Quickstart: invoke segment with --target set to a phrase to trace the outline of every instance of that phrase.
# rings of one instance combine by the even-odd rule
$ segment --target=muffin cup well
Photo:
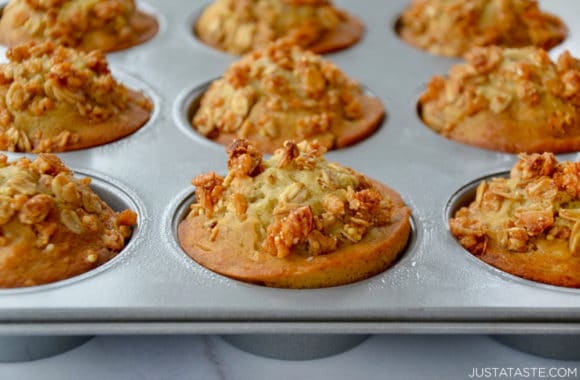
[[[4,336],[0,335],[0,363],[28,362],[58,355],[76,348],[91,340],[93,336]]]

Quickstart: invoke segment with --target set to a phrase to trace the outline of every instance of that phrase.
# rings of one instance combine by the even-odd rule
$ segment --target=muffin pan
[[[220,76],[236,58],[201,44],[192,33],[192,21],[204,2],[151,0],[139,6],[160,18],[161,29],[153,40],[129,50],[108,54],[109,63],[119,80],[148,94],[154,101],[155,112],[149,124],[136,133],[114,143],[80,151],[58,154],[68,166],[105,174],[139,213],[139,230],[121,256],[97,274],[47,287],[30,288],[25,291],[0,290],[0,335],[43,335],[141,333],[370,333],[411,332],[434,333],[464,332],[481,333],[580,333],[580,290],[542,286],[498,273],[478,262],[456,242],[449,232],[447,218],[458,190],[487,174],[508,170],[518,160],[516,155],[496,153],[458,144],[439,136],[423,125],[416,112],[417,97],[433,75],[446,73],[459,60],[433,56],[403,43],[395,32],[395,22],[409,0],[373,1],[337,0],[336,5],[360,17],[366,24],[366,34],[362,41],[348,50],[326,56],[382,100],[389,116],[371,137],[351,147],[326,154],[326,158],[351,167],[388,185],[400,193],[413,212],[416,235],[401,259],[390,270],[366,280],[346,286],[314,290],[280,290],[246,284],[215,274],[188,258],[175,240],[175,221],[183,214],[183,204],[194,192],[190,179],[206,171],[225,172],[226,154],[222,146],[204,141],[185,125],[193,102],[208,81]],[[567,48],[580,57],[580,2],[553,0],[540,2],[543,8],[562,17],[571,30],[568,39],[550,53],[553,57]],[[577,161],[578,154],[567,154],[557,158]],[[22,155],[9,153],[11,159]]]

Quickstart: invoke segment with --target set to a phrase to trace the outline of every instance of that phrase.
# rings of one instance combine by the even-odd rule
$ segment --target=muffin
[[[10,46],[15,46],[28,41],[48,41],[85,51],[99,50],[110,51],[125,49],[144,42],[152,38],[158,32],[158,23],[154,17],[138,10],[134,0],[104,0],[100,1],[88,0],[11,0],[4,9],[0,22],[0,43]]]
[[[33,286],[55,282],[84,273],[105,263],[118,254],[131,234],[131,227],[136,224],[137,215],[128,209],[117,214],[90,189],[90,178],[76,179],[71,171],[53,154],[41,154],[32,162],[25,158],[9,163],[5,154],[0,156],[0,288],[11,288]]]
[[[461,56],[472,48],[495,45],[513,48],[531,46],[539,47],[548,50],[561,43],[567,37],[567,27],[558,17],[541,11],[537,1],[533,0],[414,0],[408,9],[402,14],[398,24],[398,33],[405,42],[434,54],[446,56]]]
[[[420,98],[420,113],[425,124],[436,132],[452,140],[486,149],[513,153],[526,152],[570,152],[580,150],[580,60],[573,58],[569,52],[562,53],[557,62],[551,61],[546,51],[538,48],[503,49],[498,47],[475,48],[466,55],[466,63],[457,65],[452,68],[448,77],[434,77]]]
[[[364,27],[360,20],[344,11],[335,8],[329,0],[216,0],[211,5],[207,6],[195,24],[195,33],[203,42],[215,48],[234,54],[243,54],[253,50],[265,47],[268,43],[281,38],[290,38],[303,47],[321,54],[346,48],[358,42],[364,33]]]
[[[362,280],[383,271],[393,264],[406,245],[410,232],[410,211],[394,190],[351,169],[323,160],[324,148],[315,142],[287,142],[269,160],[264,160],[256,148],[245,140],[236,140],[228,149],[228,172],[225,178],[213,172],[199,175],[192,181],[196,188],[196,198],[187,217],[179,224],[178,235],[181,246],[194,260],[211,270],[238,280],[274,287],[293,288],[313,288],[334,286]]]
[[[86,53],[62,46],[56,47],[52,42],[38,43],[31,42],[9,49],[7,53],[8,63],[0,65],[0,149],[21,152],[43,152],[76,150],[103,144],[117,140],[134,132],[141,127],[149,120],[152,109],[152,102],[141,93],[130,89],[115,81],[109,70],[104,55],[97,51]]]
[[[288,140],[318,140],[321,145],[329,149],[340,148],[356,143],[373,133],[380,125],[384,116],[384,108],[380,100],[365,93],[363,88],[344,74],[333,64],[310,52],[305,51],[286,40],[279,40],[264,49],[251,53],[232,65],[226,72],[224,77],[213,82],[202,98],[200,106],[193,118],[192,124],[199,133],[219,143],[227,145],[238,138],[248,138],[262,152],[271,153]]]
[[[451,232],[465,248],[481,260],[511,274],[531,280],[554,285],[580,288],[580,162],[558,162],[552,153],[520,154],[520,159],[511,171],[509,178],[495,178],[481,183],[477,189],[475,201],[468,206],[460,209],[450,221]]]

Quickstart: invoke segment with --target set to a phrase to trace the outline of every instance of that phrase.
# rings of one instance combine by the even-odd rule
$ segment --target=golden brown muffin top
[[[541,11],[537,1],[533,0],[414,0],[412,4],[401,16],[400,32],[403,39],[416,46],[435,54],[450,56],[461,56],[473,47],[495,45],[510,47],[537,46],[548,50],[561,42],[566,37],[567,31],[561,20],[554,16]]]
[[[482,254],[493,245],[512,252],[545,252],[551,255],[566,257],[580,254],[580,162],[558,162],[552,153],[536,154],[521,154],[520,159],[511,171],[509,178],[495,178],[481,183],[477,189],[475,201],[467,207],[462,207],[450,221],[451,231],[465,248],[475,254]]]
[[[240,138],[248,138],[251,131],[257,130],[260,135],[274,139],[280,136],[294,136],[301,140],[316,137],[327,147],[332,147],[334,138],[330,129],[346,121],[356,121],[364,117],[361,103],[362,89],[358,83],[350,79],[332,63],[315,54],[301,49],[288,40],[279,40],[262,50],[251,53],[232,65],[221,79],[214,81],[204,97],[200,108],[194,117],[193,124],[199,132],[208,137],[213,137],[222,133],[234,133]]]
[[[136,12],[135,0],[107,0],[103,1],[89,0],[12,0],[10,5],[15,15],[26,15],[21,25],[31,36],[42,40],[47,39],[61,45],[72,46],[78,46],[89,32],[97,30],[105,30],[109,33],[117,35],[121,40],[130,38],[132,31],[130,24],[130,18]]]
[[[479,113],[486,112],[504,116],[511,120],[542,125],[554,136],[569,135],[572,128],[578,129],[580,125],[580,61],[567,52],[562,53],[557,62],[552,62],[544,49],[535,48],[503,49],[499,47],[474,48],[467,54],[465,63],[453,66],[448,77],[435,76],[419,99],[422,104],[430,103],[430,112],[422,115],[427,124],[444,133],[449,133],[459,124]]]
[[[321,39],[325,33],[336,28],[344,17],[341,12],[334,8],[329,0],[217,0],[204,11],[197,23],[196,28],[197,33],[208,43],[221,49],[234,54],[242,54],[265,46],[269,43],[283,37],[294,38],[301,46],[307,46]]]
[[[233,229],[241,223],[252,223],[257,236],[254,247],[255,251],[267,253],[280,258],[293,254],[318,255],[328,253],[341,247],[359,242],[371,227],[389,224],[392,214],[392,200],[379,192],[367,178],[351,169],[326,161],[323,157],[324,149],[315,142],[303,142],[298,144],[289,141],[268,160],[263,160],[261,154],[246,140],[237,140],[228,149],[228,175],[224,178],[212,172],[197,176],[192,182],[196,187],[196,201],[191,207],[190,218],[205,214],[212,229],[212,240],[218,239],[219,225],[224,224]]]
[[[41,43],[29,42],[7,50],[8,63],[0,64],[0,129],[2,133],[0,144],[5,150],[29,151],[33,149],[42,151],[45,147],[41,144],[37,148],[31,145],[31,137],[26,134],[27,125],[19,125],[28,121],[18,116],[25,114],[36,117],[40,117],[65,110],[77,114],[91,123],[100,123],[117,115],[129,107],[130,103],[134,101],[131,97],[128,89],[113,78],[104,55],[98,51],[87,53],[46,42]],[[147,98],[139,99],[141,107],[150,110],[153,106]],[[65,143],[71,137],[68,131],[55,140],[61,140]],[[46,144],[50,145],[55,142],[46,140]]]
[[[22,237],[17,233],[23,229],[33,229],[35,237],[34,247],[49,252],[56,248],[51,239],[62,232],[77,235],[79,242],[89,240],[89,236],[99,236],[102,247],[110,251],[119,252],[124,246],[125,239],[131,235],[131,228],[136,222],[137,215],[132,211],[126,210],[118,214],[112,211],[89,186],[90,178],[78,179],[74,178],[73,173],[53,154],[41,154],[32,162],[25,158],[9,163],[6,156],[0,154],[0,246],[5,247],[18,242]],[[97,253],[88,249],[86,260],[94,262],[97,258]]]

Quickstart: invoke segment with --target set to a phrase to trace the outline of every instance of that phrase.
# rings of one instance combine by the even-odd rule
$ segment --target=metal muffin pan
[[[139,211],[139,232],[122,258],[106,269],[77,281],[19,291],[0,290],[0,335],[42,335],[146,333],[362,333],[561,333],[580,333],[580,291],[540,285],[499,273],[474,260],[448,232],[447,208],[457,191],[482,176],[507,170],[518,160],[516,155],[498,153],[461,145],[438,136],[423,125],[416,113],[417,97],[433,75],[447,73],[451,65],[461,60],[433,56],[404,44],[393,31],[399,15],[409,0],[374,1],[338,0],[334,4],[359,16],[366,24],[365,38],[352,48],[325,56],[383,100],[389,117],[371,137],[351,147],[328,153],[326,159],[350,166],[398,190],[412,210],[416,232],[415,240],[394,267],[372,278],[351,285],[315,290],[272,289],[238,282],[209,271],[188,258],[175,242],[175,215],[194,190],[189,181],[196,175],[208,171],[226,172],[226,149],[216,144],[203,142],[192,132],[185,131],[179,120],[188,113],[191,90],[221,75],[237,57],[208,48],[194,37],[192,21],[207,2],[188,0],[150,0],[141,6],[159,17],[161,24],[160,33],[147,43],[125,51],[108,54],[109,63],[121,81],[145,91],[155,102],[155,113],[148,126],[113,144],[59,155],[69,166],[101,173],[123,184]],[[550,54],[554,57],[566,47],[580,57],[580,2],[553,0],[540,2],[543,8],[562,17],[570,29],[570,37]],[[567,154],[559,159],[579,160],[578,154]]]

